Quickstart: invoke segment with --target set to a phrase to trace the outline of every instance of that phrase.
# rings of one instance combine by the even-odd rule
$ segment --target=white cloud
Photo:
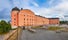
[[[68,17],[65,17],[63,16],[68,14],[68,0],[61,0],[61,1],[58,5],[54,6],[51,8],[40,8],[38,11],[41,15],[49,17],[53,17],[55,16],[53,15],[58,15],[54,17],[60,17],[59,18],[64,20],[68,20]],[[54,1],[52,0],[50,3],[52,3]],[[39,10],[40,10],[40,11],[39,12]]]
[[[63,18],[64,20],[68,20],[68,19],[65,18],[64,15],[67,15],[68,11],[68,0],[61,0],[63,1],[54,7],[52,8],[56,11],[54,12],[58,12],[59,13],[58,17],[59,15],[59,18]]]
[[[63,16],[66,15],[68,12],[68,0],[60,0],[60,2],[56,5],[49,8],[43,7],[39,7],[38,3],[34,2],[36,1],[30,0],[20,0],[20,3],[19,0],[17,1],[19,2],[15,2],[16,5],[16,3],[20,4],[20,6],[26,9],[29,9],[33,11],[34,13],[35,11],[35,15],[36,14],[48,17],[58,17],[62,19],[68,20]],[[51,0],[48,2],[50,6],[53,5],[55,0]],[[34,6],[31,6],[28,4],[32,3]],[[42,5],[44,5],[43,3]],[[57,1],[58,0],[56,0],[56,1]],[[56,15],[57,16],[55,16],[55,15]]]
[[[32,3],[35,7],[39,7],[39,6],[36,2],[32,2]]]
[[[49,3],[50,6],[52,4],[54,0],[50,0]]]
[[[37,4],[39,3],[37,3],[33,0],[13,0],[14,5],[15,5],[21,8],[21,7],[25,9],[29,9],[33,11],[34,13],[35,11],[35,15],[36,14],[48,17],[59,17],[59,18],[67,20],[68,19],[63,16],[68,14],[68,0],[60,0],[60,2],[56,5],[49,8],[43,7],[41,7]],[[53,5],[55,0],[51,0],[48,2],[50,6]],[[0,6],[0,8],[5,6],[5,7],[9,7],[9,5],[12,6],[7,2],[6,1],[7,5],[6,3],[7,6],[4,5]],[[31,6],[28,4],[32,3],[34,6]],[[41,5],[46,5],[44,3]],[[0,2],[0,4],[4,4],[2,3]],[[58,0],[56,0],[56,1],[57,1]],[[47,3],[47,5],[48,5],[48,4]],[[1,10],[2,9],[0,9],[0,10]]]
[[[44,8],[42,7],[37,9],[37,7],[34,11],[36,10],[38,14],[43,15],[41,16],[52,17],[58,17],[63,20],[68,20],[68,17],[64,17],[64,15],[67,15],[68,11],[68,0],[61,0],[61,2],[57,5],[50,8]],[[50,4],[54,1],[55,0],[53,0],[49,2],[51,3]],[[56,15],[58,16],[55,16]]]

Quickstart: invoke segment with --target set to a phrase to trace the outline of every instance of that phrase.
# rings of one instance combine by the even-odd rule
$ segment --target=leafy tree
[[[60,24],[68,24],[68,21],[60,21]]]
[[[0,33],[10,32],[8,31],[11,30],[11,26],[10,23],[5,22],[7,21],[1,20],[0,25]]]

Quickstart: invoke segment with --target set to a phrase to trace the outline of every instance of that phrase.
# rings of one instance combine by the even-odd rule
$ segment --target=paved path
[[[26,30],[23,31],[21,36],[20,39],[21,40],[68,40],[68,32],[64,33],[66,32],[58,33],[57,33],[53,31],[48,31],[40,29],[35,30],[38,31],[36,33],[32,33]]]
[[[4,35],[0,35],[0,40],[3,40],[4,39]]]

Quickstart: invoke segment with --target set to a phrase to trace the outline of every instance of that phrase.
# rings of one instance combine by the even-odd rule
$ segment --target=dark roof
[[[11,10],[14,11],[15,10],[16,11],[20,11],[20,9],[16,7],[15,7]]]
[[[38,15],[34,15],[40,17],[45,18],[45,17]]]
[[[58,18],[47,18],[50,19],[60,19]]]

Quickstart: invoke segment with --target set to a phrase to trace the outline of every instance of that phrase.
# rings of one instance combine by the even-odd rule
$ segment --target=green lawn
[[[47,30],[57,30],[62,29],[62,27],[52,26],[51,26],[47,28],[49,29]]]

